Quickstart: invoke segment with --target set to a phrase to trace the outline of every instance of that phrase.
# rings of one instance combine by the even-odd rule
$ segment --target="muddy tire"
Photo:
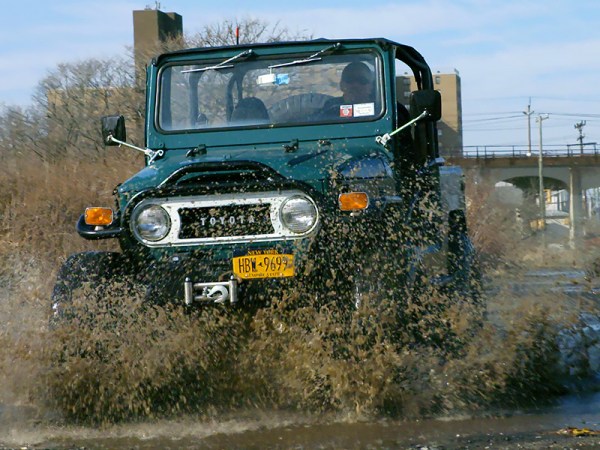
[[[374,303],[380,303],[386,300],[392,300],[396,293],[394,287],[393,273],[388,270],[380,270],[382,257],[376,254],[367,257],[363,266],[356,264],[354,273],[349,282],[350,288],[350,297],[356,309],[359,309],[365,302]]]
[[[449,287],[454,293],[463,297],[467,300],[474,302],[479,302],[481,298],[481,273],[477,256],[476,251],[467,232],[466,221],[463,210],[457,210],[450,213],[449,221],[450,229],[448,247],[449,251],[448,266],[448,273],[452,276],[453,280]]]
[[[82,319],[89,306],[97,307],[98,302],[110,297],[114,290],[128,289],[130,282],[126,269],[126,259],[122,254],[113,252],[84,252],[70,256],[60,268],[51,297],[52,314],[51,322],[55,324],[76,319]]]
[[[448,293],[475,305],[482,307],[483,300],[482,297],[482,276],[476,252],[468,235],[462,234],[459,238],[461,252],[454,260],[454,265],[452,274],[453,280],[447,288]]]

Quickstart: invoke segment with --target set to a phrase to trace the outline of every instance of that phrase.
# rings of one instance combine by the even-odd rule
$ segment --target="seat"
[[[231,122],[253,124],[261,124],[270,122],[269,114],[263,102],[259,99],[255,97],[248,97],[240,100],[233,111],[231,117]]]

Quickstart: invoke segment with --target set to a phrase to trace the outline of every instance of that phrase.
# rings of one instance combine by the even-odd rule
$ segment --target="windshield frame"
[[[164,115],[167,110],[165,106],[172,87],[165,87],[165,82],[169,75],[169,71],[173,72],[178,67],[188,67],[195,66],[199,68],[205,67],[210,69],[224,60],[223,53],[213,53],[209,59],[203,54],[188,58],[167,61],[159,67],[155,80],[154,128],[163,134],[219,132],[233,130],[276,128],[303,126],[352,124],[377,121],[386,114],[389,107],[386,100],[389,94],[386,90],[385,58],[383,53],[376,46],[360,46],[320,55],[320,59],[299,65],[289,64],[280,67],[281,71],[290,70],[302,66],[324,67],[336,60],[338,65],[356,58],[372,58],[373,64],[375,93],[373,103],[373,114],[359,117],[346,118],[342,120],[338,118],[324,118],[308,120],[296,120],[285,122],[279,122],[273,119],[265,123],[232,124],[228,122],[222,126],[208,126],[204,127],[192,126],[169,127],[165,125]],[[254,51],[251,56],[238,61],[232,61],[233,68],[222,67],[214,72],[230,76],[229,83],[233,79],[233,75],[237,71],[242,74],[241,79],[248,77],[250,72],[261,67],[265,70],[270,66],[278,62],[285,61],[292,63],[296,60],[309,57],[314,54],[314,50],[299,51],[296,47],[293,51],[281,52],[268,51],[262,52]],[[213,70],[199,70],[196,73],[199,81],[206,72],[213,72]],[[227,96],[236,88],[228,86]],[[281,47],[275,47],[267,50],[281,50]],[[240,49],[236,48],[234,53],[239,55]],[[239,70],[244,67],[248,67],[246,71]],[[227,102],[235,100],[227,98]],[[192,114],[190,110],[188,121]],[[190,103],[194,100],[190,96]],[[238,91],[242,88],[237,86]]]

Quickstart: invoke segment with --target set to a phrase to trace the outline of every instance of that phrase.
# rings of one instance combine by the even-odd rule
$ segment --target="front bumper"
[[[135,277],[145,286],[147,301],[160,304],[170,303],[187,305],[253,303],[257,297],[267,297],[284,286],[289,286],[302,277],[306,270],[306,265],[314,255],[311,249],[312,238],[301,241],[266,243],[250,247],[239,245],[156,254],[152,257],[133,260],[134,266],[140,268]],[[249,265],[254,258],[265,258],[256,260],[257,266],[268,257],[277,262],[293,255],[293,271],[287,270],[284,265],[259,273],[239,272],[240,258],[247,258],[244,265]]]

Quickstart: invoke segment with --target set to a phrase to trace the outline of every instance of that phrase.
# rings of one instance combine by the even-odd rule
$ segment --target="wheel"
[[[101,301],[110,302],[113,295],[117,292],[128,291],[131,287],[129,278],[126,273],[127,261],[123,254],[112,252],[84,252],[71,255],[60,268],[51,297],[52,312],[51,321],[55,324],[76,319],[82,320],[91,318],[89,314]]]
[[[377,305],[386,300],[391,300],[395,294],[390,272],[380,269],[383,266],[382,259],[379,254],[373,254],[363,260],[362,263],[355,263],[354,271],[349,281],[351,298],[354,306],[357,310],[369,304],[372,306]]]
[[[480,302],[481,294],[481,274],[476,251],[468,235],[466,226],[466,222],[463,210],[455,210],[450,213],[449,220],[450,231],[448,241],[448,273],[451,277],[452,281],[449,286],[453,293],[475,303]]]
[[[474,300],[477,300],[481,294],[481,274],[477,258],[476,252],[469,237],[465,233],[459,237],[460,247],[462,250],[460,257],[456,259],[456,268],[454,273],[455,279],[455,287],[457,291]]]

